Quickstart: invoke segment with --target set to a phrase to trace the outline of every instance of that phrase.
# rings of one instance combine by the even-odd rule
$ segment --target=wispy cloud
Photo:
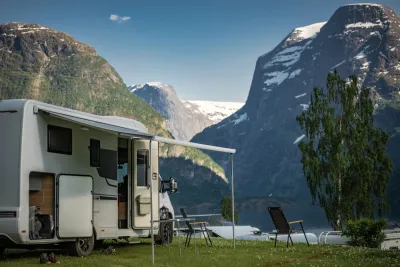
[[[131,17],[127,16],[121,16],[113,14],[111,14],[109,18],[112,21],[118,22],[122,23],[120,22],[125,22],[131,19]]]

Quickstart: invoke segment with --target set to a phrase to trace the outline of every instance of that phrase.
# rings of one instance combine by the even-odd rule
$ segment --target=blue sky
[[[153,81],[158,81],[173,85],[181,99],[190,100],[246,101],[256,61],[259,56],[269,51],[276,45],[294,28],[328,20],[335,10],[342,5],[356,2],[344,0],[329,1],[325,0],[220,0],[173,0],[165,1],[153,0],[107,1],[71,0],[67,1],[45,0],[3,0],[0,11],[0,22],[14,21],[40,24],[64,31],[80,41],[92,45],[100,55],[106,58],[115,68],[128,85]],[[389,6],[400,14],[400,0],[376,0],[375,2]],[[110,19],[112,14],[119,16],[115,21]]]

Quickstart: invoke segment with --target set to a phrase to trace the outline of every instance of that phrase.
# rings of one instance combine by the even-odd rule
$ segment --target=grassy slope
[[[372,249],[348,248],[319,245],[308,246],[301,244],[297,244],[293,247],[286,248],[285,244],[280,243],[278,248],[274,248],[272,242],[258,241],[237,241],[236,250],[232,250],[232,241],[223,239],[213,239],[213,248],[206,247],[203,240],[197,240],[197,255],[194,254],[194,242],[189,249],[182,248],[182,256],[180,257],[176,239],[170,249],[166,246],[155,246],[155,266],[174,266],[178,267],[213,266],[229,267],[264,266],[295,266],[358,267],[380,267],[399,266],[400,254],[396,251],[384,251]],[[116,245],[116,255],[105,255],[98,249],[92,256],[85,258],[78,258],[62,256],[57,256],[62,266],[71,266],[75,267],[84,266],[151,266],[151,247],[148,240],[141,244],[135,245]],[[0,265],[5,267],[12,266],[39,266],[38,252],[31,252],[22,254],[10,254],[4,262],[0,261]]]
[[[102,115],[114,115],[136,119],[146,125],[151,133],[167,137],[172,137],[166,128],[165,120],[148,104],[129,92],[120,77],[106,60],[96,54],[93,48],[77,42],[70,37],[62,33],[50,31],[39,31],[32,35],[22,34],[15,30],[13,31],[19,37],[0,40],[0,47],[7,46],[12,53],[6,53],[4,48],[0,53],[0,99],[13,99],[18,98],[33,99],[70,108]],[[225,177],[223,169],[207,155],[196,149],[178,149],[163,145],[161,152],[170,151],[167,155],[173,157],[182,156],[191,160],[212,170],[222,177]],[[46,43],[46,47],[38,49],[37,43]],[[67,43],[59,43],[61,38],[65,39]]]

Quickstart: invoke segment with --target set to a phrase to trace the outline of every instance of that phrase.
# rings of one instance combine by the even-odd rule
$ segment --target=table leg
[[[178,223],[178,229],[177,236],[178,234],[178,239],[179,253],[181,257],[181,251],[180,236],[180,230],[179,221]]]
[[[194,251],[196,255],[196,239],[195,235],[196,233],[195,226],[193,227],[194,235],[193,237],[194,241],[194,246],[195,248]]]

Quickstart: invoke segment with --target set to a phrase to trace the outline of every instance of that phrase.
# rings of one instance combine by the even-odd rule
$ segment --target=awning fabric
[[[119,126],[107,123],[107,121],[102,121],[101,117],[99,118],[95,116],[92,118],[88,118],[84,116],[85,115],[80,116],[70,111],[63,111],[48,107],[36,106],[34,112],[43,114],[55,117],[61,119],[73,122],[81,125],[106,131],[116,132],[122,135],[126,135],[135,138],[142,138],[168,144],[176,145],[195,148],[233,154],[237,151],[234,149],[220,147],[201,144],[185,141],[183,141],[157,136],[137,130]]]
[[[40,108],[39,107],[38,111],[43,114],[49,115],[58,118],[77,123],[84,126],[95,128],[101,130],[115,132],[133,137],[137,137],[149,139],[153,139],[153,135],[132,129],[127,128],[109,124],[103,122],[92,120],[82,118],[71,115],[64,114],[49,110]]]

